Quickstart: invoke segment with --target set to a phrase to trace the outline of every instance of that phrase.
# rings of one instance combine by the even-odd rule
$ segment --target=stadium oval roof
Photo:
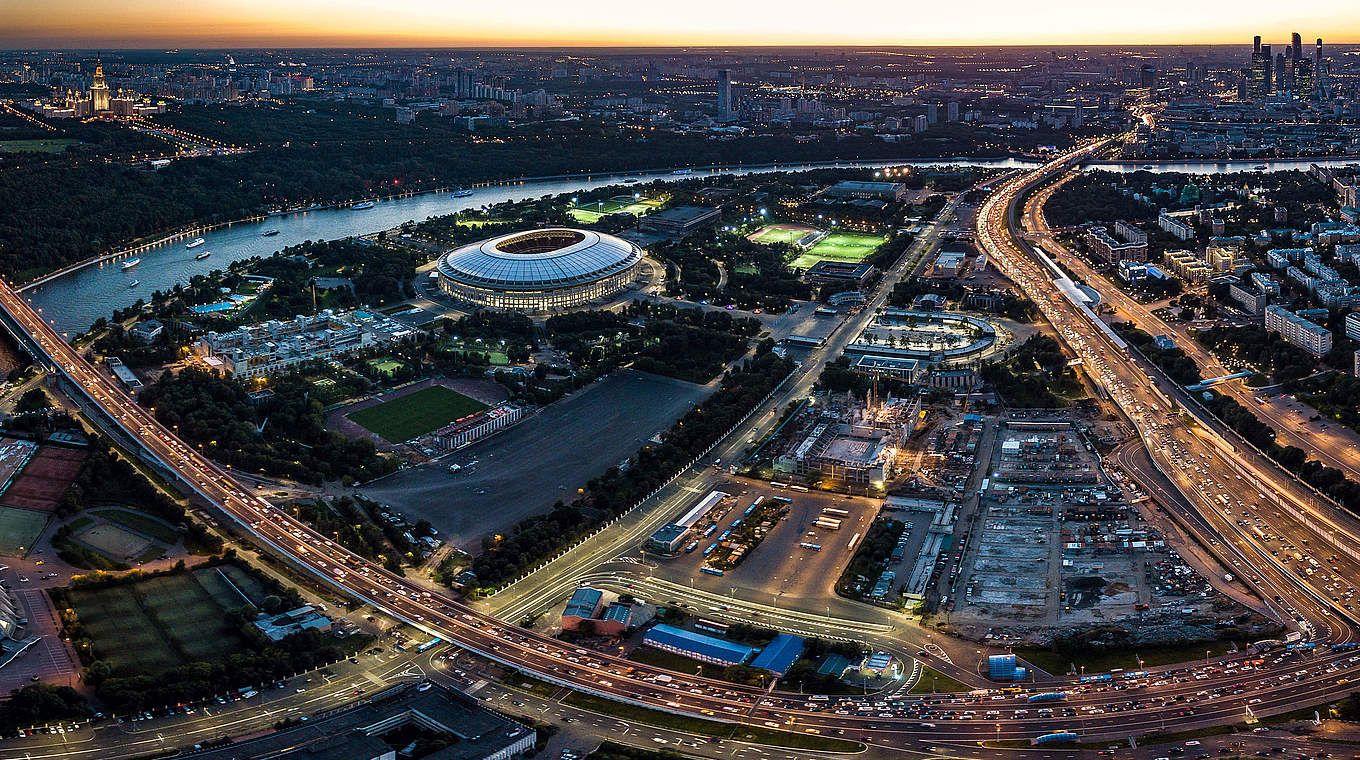
[[[546,228],[508,234],[457,248],[444,255],[437,264],[440,275],[459,282],[496,290],[537,290],[571,286],[593,281],[624,271],[638,262],[643,254],[639,247],[618,237],[593,231],[567,228]]]

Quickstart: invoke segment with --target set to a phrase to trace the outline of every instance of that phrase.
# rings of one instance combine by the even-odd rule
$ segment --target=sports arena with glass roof
[[[569,307],[611,295],[625,288],[633,281],[642,253],[639,247],[621,238],[592,231],[566,228],[549,228],[509,234],[460,247],[443,255],[436,266],[442,291],[461,301],[494,308],[529,311],[544,311]]]

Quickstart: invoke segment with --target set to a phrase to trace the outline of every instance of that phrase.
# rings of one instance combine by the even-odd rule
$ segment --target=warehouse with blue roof
[[[778,676],[784,675],[801,654],[804,647],[805,640],[801,637],[785,634],[779,634],[765,646],[751,663],[752,667],[766,670]]]
[[[650,629],[643,638],[643,644],[708,663],[724,665],[741,664],[745,663],[755,651],[753,648],[715,637],[705,635],[664,624],[659,624]]]

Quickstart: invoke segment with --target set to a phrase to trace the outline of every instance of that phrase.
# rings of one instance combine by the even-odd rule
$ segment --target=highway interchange
[[[74,350],[6,284],[0,287],[0,310],[21,341],[97,408],[124,441],[133,441],[147,461],[185,485],[203,501],[233,520],[276,555],[355,598],[461,648],[559,686],[668,712],[861,741],[879,747],[988,758],[1002,753],[978,744],[993,740],[1022,740],[1053,731],[1074,730],[1086,741],[1122,740],[1150,733],[1240,722],[1248,708],[1257,715],[1271,715],[1333,700],[1352,691],[1346,681],[1360,677],[1360,651],[1332,651],[1327,645],[1356,642],[1356,624],[1345,606],[1356,592],[1342,579],[1360,577],[1355,525],[1348,516],[1322,513],[1276,470],[1253,460],[1215,430],[1176,411],[1176,387],[1122,347],[1059,289],[1052,273],[1019,237],[1017,210],[1030,190],[1102,149],[1103,143],[1090,143],[1039,168],[997,184],[978,215],[978,241],[997,267],[1034,300],[1093,380],[1131,420],[1159,469],[1195,506],[1191,523],[1201,539],[1258,591],[1268,608],[1318,646],[1313,654],[1269,652],[1117,675],[1093,684],[1066,678],[1027,688],[1034,691],[1067,691],[1066,701],[1047,706],[1029,705],[1026,693],[1005,693],[996,687],[975,694],[842,697],[821,700],[776,691],[770,692],[668,671],[582,649],[518,627],[516,621],[446,598],[363,560],[279,510],[182,441]],[[880,288],[863,312],[829,339],[822,356],[832,356],[885,298],[891,284]],[[772,410],[807,390],[817,377],[809,360],[768,404]],[[528,589],[518,603],[554,594],[577,567],[565,558],[563,567],[548,566],[546,586]],[[722,458],[740,451],[747,434],[744,425],[714,450]],[[1318,562],[1318,569],[1282,559],[1286,543]],[[588,567],[619,553],[607,536]],[[644,521],[616,540],[625,543],[652,525]],[[922,650],[920,657],[941,670],[949,665]],[[682,485],[699,486],[706,475],[697,471]],[[675,504],[686,495],[683,488],[669,493]],[[903,275],[899,266],[885,281]]]

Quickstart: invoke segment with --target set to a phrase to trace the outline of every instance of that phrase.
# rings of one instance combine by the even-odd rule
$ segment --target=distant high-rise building
[[[1303,99],[1309,99],[1313,97],[1315,86],[1315,77],[1316,73],[1313,67],[1313,61],[1308,58],[1302,58],[1294,62],[1294,92],[1297,97]]]
[[[91,109],[94,113],[107,112],[110,108],[110,90],[106,82],[102,68],[102,64],[97,64],[90,88]]]
[[[927,103],[926,112],[927,123],[930,125],[934,125],[939,122],[938,103],[932,103]]]
[[[718,73],[717,108],[719,120],[731,120],[734,116],[731,76],[731,71],[727,69],[720,69]]]
[[[959,105],[956,101],[951,101],[946,104],[946,121],[951,122],[955,122],[959,120]]]
[[[1276,92],[1284,93],[1290,89],[1287,79],[1292,67],[1286,65],[1286,60],[1284,52],[1276,53],[1274,67],[1274,88]]]
[[[1320,101],[1326,97],[1325,84],[1323,80],[1323,42],[1322,38],[1316,38],[1313,62],[1313,78],[1314,76],[1313,88],[1309,93]]]
[[[1302,58],[1302,50],[1301,35],[1297,32],[1293,32],[1291,40],[1291,60],[1297,60]]]
[[[1271,57],[1270,46],[1261,44],[1259,35],[1254,40],[1254,47],[1248,72],[1247,96],[1253,99],[1261,99],[1270,94],[1272,82],[1271,70],[1273,61]]]

